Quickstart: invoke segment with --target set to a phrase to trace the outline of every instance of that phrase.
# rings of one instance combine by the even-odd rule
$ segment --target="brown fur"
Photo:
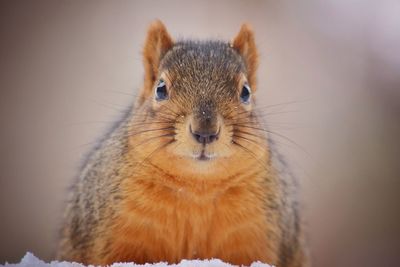
[[[144,49],[145,83],[138,102],[90,156],[73,188],[71,200],[67,209],[58,258],[92,264],[110,264],[114,262],[133,261],[137,263],[166,261],[173,264],[183,259],[200,259],[219,258],[230,263],[247,265],[256,260],[282,267],[303,267],[308,266],[304,243],[301,220],[297,206],[295,180],[262,127],[260,119],[253,109],[254,101],[249,104],[240,103],[239,95],[246,81],[254,88],[258,59],[253,34],[247,25],[243,26],[231,45],[223,42],[173,42],[162,23],[158,21],[150,26]],[[192,126],[209,131],[219,129],[218,141],[205,145],[197,143],[189,132]],[[169,99],[157,102],[152,95],[160,77],[167,85]],[[201,151],[211,158],[205,161],[197,158]]]
[[[232,47],[236,49],[240,53],[244,59],[248,72],[248,79],[249,83],[254,91],[256,87],[256,73],[258,65],[258,54],[255,42],[254,34],[251,28],[248,24],[243,24],[238,35],[234,39],[232,43]]]
[[[164,55],[173,45],[173,41],[162,22],[158,20],[151,24],[148,30],[147,36],[145,44],[143,51],[143,62],[145,70],[144,89],[139,99],[139,104],[143,103],[146,98],[151,94],[153,86],[158,74],[158,71],[161,59]]]

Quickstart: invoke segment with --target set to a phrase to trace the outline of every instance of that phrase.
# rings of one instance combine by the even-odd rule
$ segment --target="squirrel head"
[[[144,86],[141,92],[136,106],[135,127],[142,125],[143,129],[133,129],[136,144],[142,142],[147,142],[145,151],[138,148],[143,157],[149,158],[151,153],[152,162],[160,154],[175,162],[180,161],[181,171],[187,167],[188,172],[199,173],[205,172],[210,173],[217,171],[213,167],[231,164],[236,160],[239,165],[244,155],[255,158],[265,154],[265,150],[258,147],[266,140],[261,131],[254,133],[257,126],[257,117],[253,109],[255,103],[254,94],[256,90],[256,73],[258,62],[258,56],[253,33],[249,25],[244,24],[232,42],[214,41],[173,41],[162,22],[156,21],[149,28],[143,52],[143,58],[145,70]]]

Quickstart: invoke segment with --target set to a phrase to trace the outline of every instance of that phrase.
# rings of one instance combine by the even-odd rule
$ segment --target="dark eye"
[[[159,80],[158,84],[155,90],[155,97],[157,101],[160,101],[168,99],[168,94],[165,81],[161,80]]]
[[[241,94],[240,95],[240,99],[242,103],[246,104],[250,103],[251,90],[248,84],[244,84],[242,88]]]

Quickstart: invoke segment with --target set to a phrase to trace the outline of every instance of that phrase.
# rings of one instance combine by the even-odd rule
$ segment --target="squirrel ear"
[[[244,60],[246,66],[247,72],[247,78],[249,83],[253,90],[255,89],[256,85],[255,86],[256,80],[256,72],[258,65],[258,52],[256,47],[255,42],[254,34],[251,28],[248,24],[243,24],[239,32],[233,40],[231,44],[233,48],[237,50]]]
[[[143,50],[143,62],[145,70],[145,74],[144,89],[141,95],[139,102],[143,102],[150,92],[157,77],[160,63],[162,58],[168,50],[172,47],[174,43],[167,30],[163,23],[159,20],[155,20],[149,27],[145,43]]]

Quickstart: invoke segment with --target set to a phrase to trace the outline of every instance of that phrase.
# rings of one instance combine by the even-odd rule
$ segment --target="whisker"
[[[304,153],[307,154],[314,162],[314,160],[310,153],[306,150],[300,145],[291,139],[286,136],[281,134],[267,129],[256,127],[245,125],[243,125],[240,127],[249,128],[266,132],[276,136],[280,137],[285,140],[289,142],[294,145]]]
[[[233,144],[239,147],[244,150],[248,153],[250,154],[250,156],[254,158],[260,165],[262,167],[266,170],[267,169],[267,165],[266,162],[262,162],[260,158],[259,159],[255,153],[254,155],[254,152],[250,150],[236,141],[234,140],[232,140],[232,144]]]
[[[173,116],[175,115],[173,114],[159,111],[155,113],[155,116],[163,118],[172,119],[173,119],[177,116]],[[148,111],[146,111],[142,113],[135,113],[135,118],[145,118],[149,117],[149,115]]]
[[[289,130],[304,129],[308,129],[312,126],[309,124],[298,122],[284,122],[272,121],[268,120],[268,122],[265,122],[265,120],[258,120],[260,121],[252,120],[243,120],[239,121],[228,122],[225,126],[242,126],[240,125],[262,126],[262,128],[266,128],[270,129],[271,128],[279,130]]]
[[[130,96],[134,98],[135,100],[139,95],[139,93],[135,94],[125,92],[116,90],[106,90],[106,91],[114,93],[119,94]]]
[[[146,140],[143,141],[138,144],[135,144],[135,146],[134,150],[136,150],[136,148],[153,140],[158,138],[167,137],[173,137],[176,135],[173,133],[168,133],[170,134],[165,134],[151,137],[146,139]]]
[[[122,113],[126,111],[125,109],[119,109],[122,107],[120,106],[119,105],[120,108],[118,108],[109,104],[98,102],[100,101],[95,100],[91,100],[92,102],[97,104],[98,105],[105,107],[109,109],[111,109],[120,113]]]
[[[145,133],[148,132],[160,131],[165,130],[175,130],[175,127],[162,127],[164,128],[148,129],[137,132],[130,132],[129,135],[130,137],[135,136],[139,134]]]
[[[161,108],[165,108],[169,111],[174,115],[176,116],[180,116],[182,114],[179,114],[167,106],[166,105]]]
[[[232,137],[234,137],[242,139],[255,144],[256,145],[261,148],[261,150],[267,149],[265,148],[267,147],[260,145],[260,143],[255,140],[239,135],[235,134],[232,134]]]
[[[142,116],[144,117],[138,117],[134,118],[137,119],[131,124],[129,125],[134,126],[141,125],[142,123],[145,124],[150,124],[160,122],[167,122],[172,123],[176,122],[176,118],[175,117],[171,117],[159,116],[159,115],[155,117]]]
[[[175,122],[173,121],[154,121],[150,122],[144,122],[132,124],[128,125],[130,126],[140,126],[152,124],[171,124]]]
[[[310,100],[297,100],[293,101],[284,102],[276,104],[275,104],[263,106],[258,106],[258,105],[251,110],[253,111],[258,111],[267,109],[275,107],[279,107],[279,106],[292,104],[305,103],[309,101]],[[241,113],[245,113],[249,111],[242,111],[244,112],[240,112],[238,115]]]
[[[266,137],[267,136],[258,135],[254,133],[249,133],[251,132],[244,131],[237,129],[235,129],[234,132],[242,133],[245,134],[260,138],[261,139],[265,139]]]
[[[266,113],[264,114],[260,112],[259,112],[255,115],[260,118],[264,118],[268,116],[273,116],[282,114],[295,113],[300,112],[297,110],[291,110],[293,111],[288,111],[276,112]],[[239,121],[243,119],[246,119],[251,118],[256,119],[250,115],[252,113],[249,111],[245,111],[247,112],[240,113],[236,115],[241,115],[245,113],[249,113],[242,116],[236,116],[233,120]]]
[[[67,126],[83,125],[92,124],[108,124],[115,123],[115,121],[83,121],[79,122],[74,122],[64,124]],[[166,120],[164,121],[160,121],[144,122],[132,124],[128,125],[130,126],[140,126],[149,124],[166,123],[174,123],[174,121],[172,120]]]
[[[79,122],[76,122],[66,123],[65,126],[75,126],[79,125],[96,124],[107,124],[114,123],[114,121],[83,121]]]
[[[162,149],[176,141],[173,139],[155,149],[150,153],[139,163],[137,163],[141,165],[149,159],[157,152],[161,149]]]

